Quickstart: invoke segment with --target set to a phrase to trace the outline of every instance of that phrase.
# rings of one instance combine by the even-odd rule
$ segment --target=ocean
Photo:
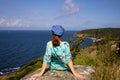
[[[42,56],[45,52],[46,47],[46,43],[51,40],[51,31],[13,31],[9,30],[11,31],[0,31],[0,74],[4,74],[2,72],[13,69],[18,69],[18,68],[23,66],[32,60],[33,60]],[[69,38],[72,37],[74,38],[74,33],[77,31],[66,31],[62,38],[63,41],[69,41]]]

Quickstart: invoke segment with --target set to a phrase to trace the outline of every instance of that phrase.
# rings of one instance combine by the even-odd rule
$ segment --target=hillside
[[[120,80],[120,76],[119,78],[120,72],[120,64],[119,66],[120,62],[120,28],[106,28],[102,29],[98,29],[84,30],[76,33],[77,39],[71,47],[71,51],[74,58],[73,57],[74,61],[74,64],[92,65],[94,65],[96,69],[96,70],[92,77],[91,76],[91,80]],[[82,40],[82,38],[86,38],[84,37],[91,37],[98,38],[102,38],[101,41],[96,42],[86,47],[81,49],[80,47],[79,49],[79,46]]]
[[[98,29],[93,29],[83,30],[76,33],[77,36],[82,36],[80,37],[89,36],[98,38],[102,38],[108,36],[108,35],[111,36],[112,39],[118,39],[116,40],[120,39],[120,28],[102,28]]]

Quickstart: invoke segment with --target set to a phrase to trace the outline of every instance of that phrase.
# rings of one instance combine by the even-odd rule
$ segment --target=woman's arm
[[[32,75],[32,78],[34,78],[42,76],[45,71],[46,67],[47,67],[47,63],[45,62],[43,62],[42,67],[40,73]]]
[[[51,61],[51,49],[50,48],[51,42],[50,40],[47,44],[46,49],[46,51],[43,57],[43,62],[42,67],[40,73],[36,74],[35,74],[31,77],[37,77],[42,76],[45,71],[45,70],[47,66],[47,63],[48,65]]]
[[[65,62],[63,63],[68,64],[69,67],[74,75],[80,79],[84,79],[84,77],[75,71],[73,64],[71,57],[72,59],[72,57],[70,53],[70,47],[68,42],[65,42],[64,45],[64,49],[65,47],[64,52],[66,57],[65,58]]]
[[[73,74],[80,79],[84,79],[85,77],[76,72],[74,68],[72,60],[71,59],[68,63],[68,65],[70,68]]]
[[[72,60],[71,59],[68,63],[68,65],[74,75],[76,73],[74,68]]]
[[[44,61],[41,69],[40,76],[42,76],[45,71],[46,67],[47,67],[47,63],[45,62]]]

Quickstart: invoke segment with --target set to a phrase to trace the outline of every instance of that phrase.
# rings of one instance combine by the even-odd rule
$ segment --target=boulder
[[[80,80],[76,78],[71,72],[72,71],[62,71],[50,70],[49,68],[45,71],[44,75],[35,79],[36,78],[32,78],[30,77],[34,74],[36,74],[40,72],[40,69],[39,69],[32,73],[27,75],[21,79],[19,80]],[[96,72],[95,71],[95,67],[91,66],[78,65],[74,65],[75,70],[80,74],[85,76],[86,79],[84,80],[90,80],[91,74],[92,73]]]

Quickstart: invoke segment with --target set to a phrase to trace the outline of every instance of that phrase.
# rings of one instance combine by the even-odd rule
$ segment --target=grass
[[[80,50],[80,52],[78,52],[78,53],[73,61],[75,65],[79,65],[77,64],[81,65],[79,64],[84,65],[88,65],[95,66],[95,61],[96,57],[94,49],[93,51],[91,51],[87,48],[84,49]],[[90,51],[90,52],[89,53],[89,51]]]
[[[88,56],[89,55],[82,54],[81,55],[77,55],[75,61],[74,59],[74,64],[79,65],[77,64],[82,65],[95,65],[95,62],[93,58]]]
[[[100,44],[98,46],[98,50],[97,55],[98,53],[96,61],[96,67],[95,65],[96,69],[96,72],[93,74],[92,79],[93,80],[120,80],[120,76],[119,78],[120,72],[120,56],[116,55],[116,52],[115,51],[111,51],[111,45],[109,41],[105,44],[106,45]]]
[[[77,54],[73,56],[75,56],[74,60],[74,64],[81,65],[81,64],[84,65],[88,65],[95,66],[96,70],[95,69],[95,73],[92,74],[91,80],[120,80],[120,76],[119,78],[120,72],[120,56],[118,55],[117,54],[116,50],[112,50],[111,47],[111,45],[115,44],[107,38],[107,39],[104,40],[100,42],[94,44],[83,49],[79,49],[79,51],[77,50],[73,50],[75,51],[71,53],[77,53]],[[79,52],[74,52],[77,51]]]
[[[42,66],[42,58],[42,57],[35,60],[32,61],[18,70],[18,71],[11,74],[3,78],[2,80],[19,80],[26,75],[33,72],[38,69]]]

